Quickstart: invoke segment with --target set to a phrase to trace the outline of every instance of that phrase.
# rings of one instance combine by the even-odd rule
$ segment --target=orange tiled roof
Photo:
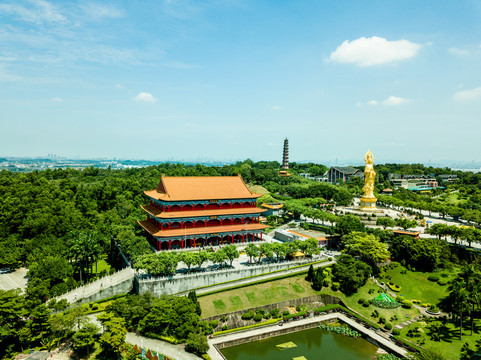
[[[144,191],[146,195],[154,199],[168,201],[208,200],[231,199],[238,199],[242,198],[253,199],[260,197],[260,194],[252,193],[247,187],[240,176],[229,177],[225,176],[201,177],[162,177],[158,186],[155,190]]]
[[[272,204],[264,203],[260,206],[271,209],[278,209],[282,208],[284,204]]]
[[[155,226],[147,220],[143,221],[137,221],[141,226],[152,235],[158,237],[192,236],[193,235],[211,234],[229,232],[245,231],[260,230],[267,228],[268,226],[258,223],[245,224],[233,225],[219,226],[203,227],[182,229],[160,230]]]
[[[257,214],[267,211],[259,208],[244,208],[222,209],[201,210],[189,211],[167,212],[163,212],[159,209],[152,205],[142,206],[140,207],[151,215],[155,217],[167,219],[181,218],[192,217],[211,216],[232,215],[253,214]]]

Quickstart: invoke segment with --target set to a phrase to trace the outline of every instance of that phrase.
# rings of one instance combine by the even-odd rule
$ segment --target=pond
[[[355,360],[372,359],[377,355],[378,347],[361,338],[357,339],[333,333],[323,329],[313,328],[292,333],[221,349],[222,354],[229,360],[291,360],[294,358],[303,356],[308,360],[314,359],[345,360]],[[298,346],[284,350],[280,350],[275,346],[287,342],[293,342]]]

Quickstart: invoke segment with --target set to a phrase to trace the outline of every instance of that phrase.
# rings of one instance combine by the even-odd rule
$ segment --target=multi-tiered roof
[[[193,242],[195,247],[196,240],[201,239],[201,245],[223,241],[226,236],[230,236],[230,242],[240,242],[245,240],[245,235],[254,239],[266,226],[258,222],[259,214],[265,210],[257,208],[256,199],[262,195],[251,192],[247,187],[240,176],[230,177],[162,177],[156,189],[143,192],[150,198],[150,204],[141,208],[149,215],[147,219],[138,223],[157,241],[156,247],[160,249],[162,244],[157,242],[168,241],[170,249],[173,240],[181,249]]]

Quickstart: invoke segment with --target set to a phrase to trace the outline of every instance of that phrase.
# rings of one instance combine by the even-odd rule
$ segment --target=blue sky
[[[338,159],[359,159],[360,164],[369,148],[377,161],[420,162],[452,160],[480,161],[481,146],[481,2],[476,0],[436,1],[250,1],[234,0],[212,1],[88,1],[0,0],[0,156],[41,156],[52,153],[62,156],[192,160],[203,159],[228,160],[234,159],[281,160],[283,138],[289,137],[291,161],[329,162]]]

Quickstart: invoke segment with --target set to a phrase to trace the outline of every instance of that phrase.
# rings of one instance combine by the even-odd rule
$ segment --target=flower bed
[[[397,292],[401,291],[401,287],[398,285],[389,283],[387,284],[389,288],[393,291]]]

